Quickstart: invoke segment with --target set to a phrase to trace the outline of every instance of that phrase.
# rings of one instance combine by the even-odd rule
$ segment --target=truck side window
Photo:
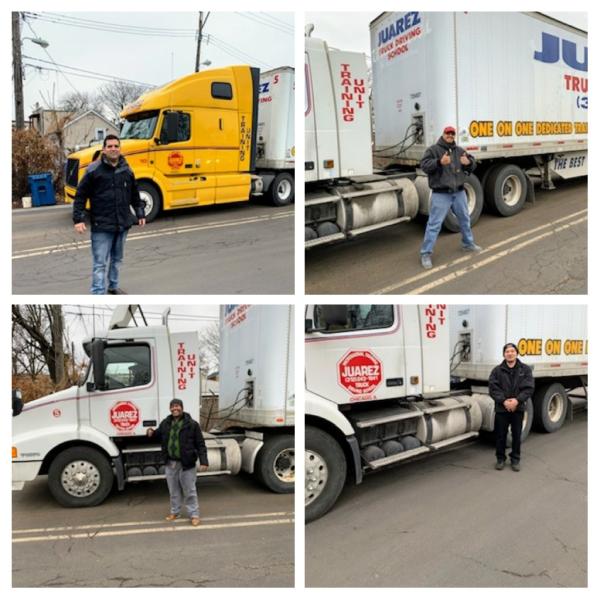
[[[316,306],[315,311],[315,327],[319,330],[325,333],[332,332],[342,332],[373,329],[381,329],[391,327],[394,323],[394,314],[393,305],[347,305],[347,320],[345,324],[336,324],[334,325],[326,323],[322,317],[321,306]]]
[[[177,142],[186,141],[191,139],[191,118],[189,113],[177,112],[178,117],[177,128],[177,140],[168,140],[167,121],[163,118],[160,135],[161,144],[173,143]]]
[[[211,93],[212,97],[216,99],[220,99],[231,100],[233,97],[232,87],[230,83],[222,82],[212,82],[211,87]]]
[[[140,386],[150,383],[151,379],[151,362],[150,347],[144,344],[129,344],[123,345],[108,346],[104,351],[106,384],[108,390],[112,390]]]

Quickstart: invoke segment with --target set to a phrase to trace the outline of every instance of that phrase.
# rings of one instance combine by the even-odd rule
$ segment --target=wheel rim
[[[289,448],[281,451],[275,458],[273,464],[273,470],[278,480],[284,483],[293,483],[295,480],[295,453],[293,448]]]
[[[564,400],[561,394],[555,393],[550,399],[548,405],[548,416],[550,420],[554,423],[559,422],[561,418],[564,411]]]
[[[148,191],[144,190],[140,190],[139,194],[141,199],[145,202],[145,207],[144,211],[146,216],[151,213],[154,208],[154,199],[152,195]]]
[[[282,179],[278,184],[276,190],[278,198],[282,201],[288,200],[291,194],[292,190],[292,186],[291,182],[286,179]]]
[[[509,175],[504,181],[502,187],[502,193],[504,204],[508,206],[514,206],[518,204],[522,194],[522,181],[515,175]]]
[[[96,492],[99,487],[101,482],[101,478],[99,470],[93,463],[83,460],[78,460],[70,463],[64,467],[61,477],[61,483],[64,490],[71,496],[80,498],[89,496]]]
[[[476,199],[476,194],[475,189],[469,186],[465,186],[465,190],[467,199],[467,204],[468,214],[471,216],[475,210],[476,204],[477,204]]]
[[[308,506],[320,496],[326,486],[328,478],[328,471],[326,463],[321,455],[314,451],[310,450],[305,450],[305,505]]]

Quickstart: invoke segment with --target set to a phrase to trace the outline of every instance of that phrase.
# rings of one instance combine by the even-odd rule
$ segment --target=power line
[[[238,15],[260,24],[271,28],[279,31],[288,35],[293,35],[294,29],[288,26],[284,27],[260,17],[255,13],[249,13],[237,12]]]
[[[243,62],[247,62],[264,66],[268,68],[272,68],[271,65],[252,56],[247,54],[224,41],[213,34],[209,34],[207,37],[208,39],[208,43],[212,42],[217,48],[232,57]]]

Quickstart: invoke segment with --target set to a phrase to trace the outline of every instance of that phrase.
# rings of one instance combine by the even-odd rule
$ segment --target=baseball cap
[[[182,409],[183,407],[183,403],[180,399],[174,398],[176,399],[171,400],[169,405],[170,409],[173,405],[177,405],[181,406]]]
[[[445,127],[443,131],[444,134],[448,133],[452,133],[456,134],[456,131],[454,127],[450,125],[449,125]]]

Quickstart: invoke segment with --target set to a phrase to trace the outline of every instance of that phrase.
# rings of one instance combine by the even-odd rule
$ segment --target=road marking
[[[244,225],[264,221],[269,221],[287,218],[294,215],[294,211],[287,211],[287,212],[264,216],[249,217],[245,219],[215,222],[202,225],[186,225],[167,228],[152,232],[139,233],[128,236],[127,243],[163,236],[182,234],[199,231]],[[92,245],[90,240],[83,240],[56,245],[35,248],[15,252],[12,257],[13,260],[57,253],[88,248]]]
[[[253,521],[247,521],[206,525],[200,525],[195,527],[191,525],[183,526],[174,526],[172,525],[160,527],[117,531],[105,531],[84,533],[41,536],[21,538],[13,538],[13,543],[26,543],[81,539],[93,539],[107,537],[125,536],[158,533],[171,533],[185,531],[228,529],[235,528],[290,524],[294,522],[293,518],[279,519]]]
[[[371,292],[369,294],[386,294],[396,289],[416,282],[429,277],[444,270],[455,267],[473,259],[473,255],[468,255],[459,258],[396,283],[392,284]],[[554,227],[566,220],[574,218],[588,211],[584,209],[568,216],[557,219],[549,223],[529,230],[487,247],[480,253],[475,256],[482,256],[506,245],[511,244],[522,238],[533,234],[549,227]],[[522,243],[527,245],[548,236],[586,220],[587,216],[569,224],[553,229],[545,234]],[[497,258],[500,258],[524,246],[520,245],[496,254]],[[421,293],[417,291],[403,292],[409,294]],[[472,265],[461,270],[464,271],[470,270]]]
[[[156,520],[152,521],[129,522],[92,524],[76,526],[69,526],[44,528],[13,530],[13,534],[20,534],[43,533],[62,531],[71,531],[91,529],[95,530],[105,528],[128,527],[154,525],[165,523],[165,520]],[[261,513],[237,515],[229,515],[218,517],[210,517],[202,518],[202,522],[237,519],[248,519],[274,517],[293,517],[293,513],[289,512],[274,512],[270,513]],[[186,522],[184,518],[176,521],[176,523]]]

